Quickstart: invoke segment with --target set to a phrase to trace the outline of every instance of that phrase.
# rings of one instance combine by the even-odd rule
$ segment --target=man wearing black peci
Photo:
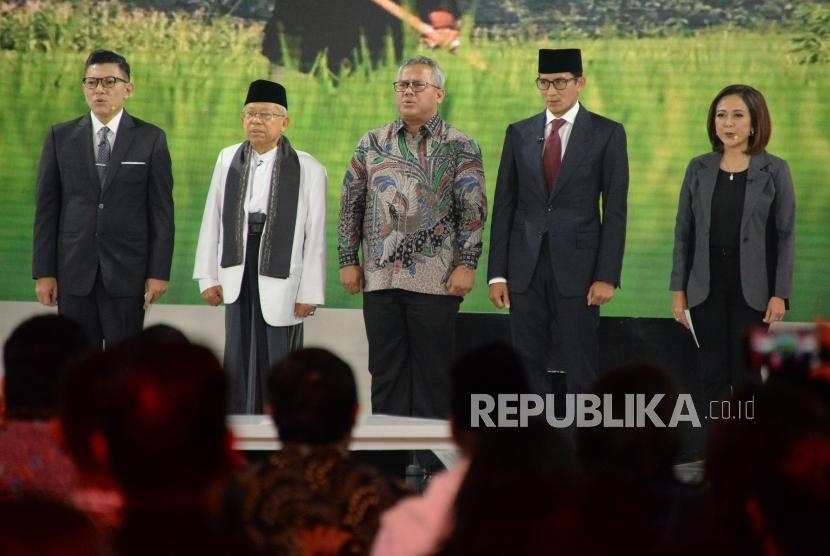
[[[565,372],[568,393],[587,392],[598,373],[598,342],[599,306],[609,302],[620,282],[626,227],[628,168],[625,133],[622,125],[585,109],[577,100],[585,84],[580,49],[540,50],[536,83],[546,108],[543,112],[507,127],[495,194],[488,266],[489,298],[497,308],[509,308],[513,345],[523,360],[532,390],[541,395],[552,391],[550,378],[552,345],[558,345],[557,360]]]

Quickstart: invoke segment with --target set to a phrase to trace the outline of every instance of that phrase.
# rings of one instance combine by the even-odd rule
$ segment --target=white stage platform
[[[445,420],[413,418],[381,415],[367,415],[360,418],[353,432],[350,450],[421,450],[454,451],[456,447],[452,440],[449,422]],[[270,417],[266,415],[230,415],[228,419],[228,423],[235,436],[235,449],[248,451],[273,450],[279,449],[281,445]]]
[[[371,409],[370,394],[370,376],[368,372],[368,347],[361,309],[337,309],[320,307],[313,318],[307,319],[304,328],[304,342],[306,347],[322,347],[330,350],[345,360],[353,368],[357,385],[361,414],[368,415]],[[168,324],[180,329],[192,340],[211,348],[221,360],[224,348],[224,307],[212,307],[205,305],[177,305],[164,303],[151,307],[145,318],[145,327],[157,324]],[[7,337],[20,322],[34,315],[55,313],[57,309],[45,307],[34,301],[28,302],[0,301],[0,341],[4,342]],[[0,379],[3,374],[3,363],[0,357]]]

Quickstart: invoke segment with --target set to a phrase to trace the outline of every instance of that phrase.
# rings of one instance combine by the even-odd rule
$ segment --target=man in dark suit
[[[628,164],[624,126],[587,110],[577,102],[585,83],[579,49],[539,50],[539,74],[536,82],[547,109],[539,115],[508,125],[497,181],[492,221],[488,270],[489,298],[497,308],[509,308],[513,345],[524,361],[530,387],[539,394],[552,392],[551,371],[565,370],[568,393],[587,392],[598,373],[598,342],[599,306],[611,300],[620,282],[625,237],[628,179]]]
[[[171,265],[174,234],[171,161],[164,132],[157,127],[131,116],[122,108],[134,89],[127,60],[116,53],[100,50],[92,53],[86,61],[82,88],[91,114],[51,127],[45,142],[38,175],[33,243],[33,272],[38,300],[45,305],[58,305],[59,312],[80,321],[95,346],[112,345],[142,329],[145,310],[166,291]]]

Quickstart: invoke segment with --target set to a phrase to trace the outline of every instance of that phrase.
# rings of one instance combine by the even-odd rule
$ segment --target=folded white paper
[[[697,347],[700,348],[698,340],[696,336],[689,309],[685,309],[684,312],[686,320],[689,326],[689,330],[691,333]]]

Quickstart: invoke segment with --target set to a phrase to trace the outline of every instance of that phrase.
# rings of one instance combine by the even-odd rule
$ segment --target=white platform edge
[[[453,442],[449,422],[445,420],[411,418],[380,415],[368,415],[361,418],[353,431],[350,450],[453,450],[457,448]],[[230,415],[228,419],[228,424],[235,437],[234,449],[249,451],[271,451],[279,449],[281,445],[270,417],[265,415]]]

